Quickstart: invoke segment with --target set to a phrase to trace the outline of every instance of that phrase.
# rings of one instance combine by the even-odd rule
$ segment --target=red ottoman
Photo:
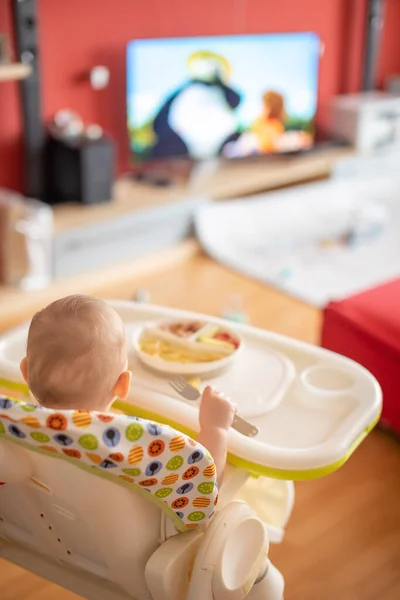
[[[383,405],[382,422],[400,434],[400,278],[389,283],[339,302],[332,302],[325,308],[324,313],[321,346],[346,356],[358,362],[370,371],[377,379],[382,387],[383,395]]]

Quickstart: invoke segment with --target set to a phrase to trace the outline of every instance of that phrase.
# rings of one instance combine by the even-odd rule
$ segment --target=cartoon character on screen
[[[284,123],[285,119],[285,110],[284,97],[280,94],[274,91],[267,91],[263,96],[263,106],[262,113],[254,122],[252,126],[252,131],[256,135],[258,142],[260,153],[268,153],[277,150],[279,139],[285,131]]]
[[[151,153],[153,158],[168,156],[189,156],[194,159],[206,159],[219,155],[223,147],[226,143],[239,137],[235,112],[241,101],[241,97],[229,84],[231,73],[231,65],[224,57],[209,51],[199,51],[190,55],[187,62],[189,77],[188,81],[171,94],[159,110],[153,122],[153,129],[157,139]]]

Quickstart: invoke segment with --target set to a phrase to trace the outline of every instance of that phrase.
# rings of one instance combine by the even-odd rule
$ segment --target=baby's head
[[[118,314],[102,300],[82,295],[73,295],[55,301],[33,317],[28,334],[27,353],[21,364],[21,371],[33,395],[41,405],[51,408],[72,409],[107,410],[115,397],[125,398],[129,392],[130,374],[127,368],[127,356],[124,326]]]

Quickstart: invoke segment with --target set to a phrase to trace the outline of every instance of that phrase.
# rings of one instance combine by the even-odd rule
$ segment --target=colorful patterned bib
[[[142,494],[155,503],[172,519],[179,531],[191,529],[203,524],[212,516],[217,500],[216,468],[212,458],[206,449],[185,435],[167,426],[135,417],[94,411],[46,409],[0,396],[0,437],[55,458],[67,460],[93,474],[105,477]]]

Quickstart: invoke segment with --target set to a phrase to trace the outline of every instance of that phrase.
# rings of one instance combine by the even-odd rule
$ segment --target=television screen
[[[314,33],[278,34],[136,40],[129,43],[127,49],[127,115],[130,146],[137,160],[150,160],[175,157],[186,157],[196,160],[204,160],[220,156],[229,158],[299,150],[310,147],[313,143],[317,96],[320,41]]]

